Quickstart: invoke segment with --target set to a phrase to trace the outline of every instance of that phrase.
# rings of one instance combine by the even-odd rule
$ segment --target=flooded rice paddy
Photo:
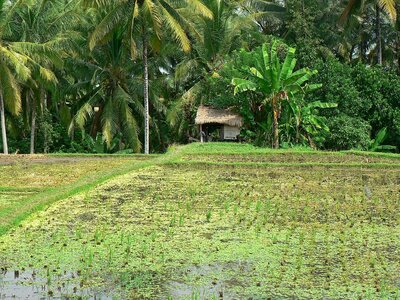
[[[318,156],[305,156],[305,166],[220,164],[218,160],[190,163],[186,157],[159,163],[115,178],[88,191],[58,202],[32,216],[0,238],[0,299],[32,297],[47,299],[310,299],[395,299],[400,297],[400,169],[395,163],[389,168],[376,162],[349,167],[318,161]],[[240,160],[259,161],[248,154],[241,154]]]

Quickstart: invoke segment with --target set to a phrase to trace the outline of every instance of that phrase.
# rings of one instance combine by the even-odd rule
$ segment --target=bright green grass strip
[[[100,184],[117,176],[125,174],[135,170],[148,167],[154,164],[156,160],[168,159],[169,155],[163,156],[165,157],[151,159],[143,161],[133,161],[113,170],[109,170],[88,176],[84,177],[73,183],[48,189],[41,193],[39,193],[27,198],[13,206],[0,212],[0,236],[3,235],[12,228],[18,225],[31,214],[42,210],[51,204],[55,202],[89,190]]]
[[[225,143],[217,142],[215,143],[193,143],[184,147],[182,154],[211,155],[216,155],[220,154],[227,155],[237,155],[244,154],[248,155],[279,154],[296,154],[319,155],[333,156],[352,155],[369,156],[387,158],[400,159],[400,154],[391,153],[371,152],[350,150],[352,151],[342,151],[338,152],[332,151],[320,151],[307,148],[300,148],[282,149],[262,148],[247,144],[231,143]]]
[[[221,155],[224,156],[234,155],[243,156],[243,155],[250,156],[271,156],[279,154],[292,155],[303,155],[315,157],[319,156],[324,157],[322,156],[330,157],[335,156],[339,157],[348,156],[355,155],[353,156],[368,157],[385,158],[397,160],[400,160],[400,154],[389,153],[385,153],[348,151],[333,152],[325,151],[301,151],[290,149],[282,149],[278,150],[274,149],[261,149],[261,150],[245,152],[197,152],[183,152],[187,155],[205,156],[209,156],[216,157]]]
[[[120,157],[129,158],[146,158],[150,159],[151,158],[155,158],[161,156],[160,154],[148,154],[150,155],[142,154],[100,154],[80,153],[50,153],[52,154],[47,154],[44,156],[49,157],[103,157],[116,158]]]
[[[388,153],[376,152],[360,151],[351,150],[347,151],[343,151],[339,153],[358,155],[359,156],[366,156],[387,158],[394,159],[399,159],[400,161],[400,154],[394,153]]]
[[[199,165],[222,166],[235,166],[242,167],[240,166],[249,167],[304,167],[308,168],[313,167],[331,167],[350,168],[366,168],[364,169],[373,168],[381,168],[400,169],[400,164],[380,163],[371,163],[367,164],[363,163],[326,163],[316,162],[294,163],[288,163],[276,162],[278,163],[270,162],[218,162],[198,161],[194,160],[190,161],[170,160],[172,161],[168,161],[162,162],[162,164],[173,165]]]
[[[42,188],[28,187],[4,187],[0,186],[0,192],[14,192],[18,193],[19,192],[32,192],[32,193],[36,192],[40,192],[46,190],[46,188]]]

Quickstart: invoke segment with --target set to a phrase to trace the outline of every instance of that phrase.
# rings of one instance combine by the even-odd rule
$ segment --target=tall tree
[[[252,12],[244,14],[242,10],[244,6],[240,6],[238,2],[234,2],[221,0],[205,0],[204,3],[211,12],[215,18],[211,19],[205,16],[193,16],[193,22],[197,33],[194,37],[193,50],[190,54],[180,58],[174,73],[174,80],[176,85],[182,89],[177,92],[181,95],[173,104],[168,114],[168,119],[172,127],[176,129],[178,136],[184,136],[186,140],[190,136],[196,133],[189,129],[193,120],[191,111],[196,108],[200,103],[208,100],[208,80],[210,76],[216,76],[218,72],[224,65],[226,61],[226,56],[230,54],[234,50],[243,47],[249,48],[244,38],[245,34],[257,32]]]
[[[120,131],[127,146],[135,152],[140,151],[140,144],[138,134],[137,118],[143,116],[143,106],[135,95],[135,89],[138,85],[132,75],[132,71],[133,64],[129,65],[129,56],[123,42],[123,28],[117,26],[111,34],[110,40],[105,44],[95,49],[90,54],[92,63],[76,61],[75,64],[80,72],[84,72],[87,79],[76,84],[82,94],[76,103],[77,107],[77,111],[71,122],[69,132],[72,133],[75,126],[77,126],[84,132],[88,121],[92,119],[92,125],[90,129],[90,133],[94,139],[97,137],[97,133],[101,132],[108,149],[110,148],[112,141]],[[74,93],[78,92],[74,88],[73,86]]]
[[[18,15],[25,3],[20,0],[11,4],[5,1],[0,1],[0,54],[3,58],[0,61],[0,112],[4,153],[8,154],[7,134],[6,129],[5,110],[14,115],[18,115],[22,109],[22,105],[20,89],[21,83],[33,82],[35,80],[43,82],[57,82],[55,75],[47,66],[50,61],[61,61],[57,49],[54,49],[51,44],[25,41],[17,34],[18,30],[18,26],[15,21],[18,20]]]
[[[349,20],[349,18],[352,14],[359,13],[364,14],[367,7],[373,5],[375,8],[376,17],[375,15],[376,52],[376,60],[379,65],[382,65],[383,58],[382,57],[382,35],[381,26],[382,20],[381,11],[385,12],[391,21],[395,24],[397,17],[396,0],[350,0],[345,8],[342,13],[339,21],[343,24]]]
[[[287,13],[286,1],[274,0],[241,0],[240,7],[241,11],[243,11],[251,15],[261,32],[265,34],[280,34],[283,27],[282,25]]]
[[[152,49],[156,53],[163,35],[170,33],[177,42],[186,53],[191,49],[190,42],[187,32],[192,26],[185,18],[178,8],[188,6],[193,10],[212,19],[212,14],[207,7],[203,4],[201,0],[181,0],[177,1],[165,0],[132,0],[134,1],[112,0],[85,0],[86,4],[101,8],[108,8],[108,11],[103,19],[98,25],[92,34],[90,40],[89,45],[91,49],[102,43],[109,38],[111,32],[116,26],[123,25],[126,30],[126,37],[130,44],[132,58],[136,58],[138,50],[138,42],[142,47],[143,75],[143,90],[145,114],[144,127],[144,151],[147,155],[150,151],[149,138],[150,130],[149,126],[150,122],[149,107],[149,83],[148,60],[149,53]],[[135,39],[135,34],[140,36],[139,40]]]
[[[7,130],[6,125],[6,110],[14,115],[18,115],[21,110],[21,97],[19,84],[15,75],[16,75],[23,80],[27,80],[30,76],[31,72],[27,65],[29,58],[14,48],[15,44],[9,40],[12,33],[8,24],[21,4],[21,1],[18,1],[12,5],[4,0],[0,0],[0,5],[0,67],[0,122],[4,154],[8,154]]]
[[[33,72],[31,77],[23,86],[25,96],[27,104],[25,106],[26,114],[30,115],[31,139],[30,152],[35,153],[36,118],[38,114],[38,108],[41,108],[42,115],[47,112],[47,107],[44,103],[49,91],[53,90],[58,81],[53,72],[57,68],[61,69],[63,65],[63,58],[66,58],[66,53],[78,34],[70,29],[76,21],[81,21],[76,10],[76,1],[71,1],[67,4],[61,0],[48,1],[46,0],[39,0],[30,5],[25,5],[16,12],[14,34],[17,39],[22,42],[31,43],[31,45],[40,44],[42,48],[32,47],[34,57],[36,62],[40,63],[43,68],[37,72]]]

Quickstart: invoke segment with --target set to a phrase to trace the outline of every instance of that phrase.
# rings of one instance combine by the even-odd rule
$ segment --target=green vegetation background
[[[337,108],[311,111],[331,130],[315,130],[310,136],[299,138],[295,118],[283,113],[289,109],[284,106],[280,122],[280,141],[282,147],[307,146],[312,145],[322,149],[344,150],[349,149],[365,150],[375,148],[374,141],[381,129],[387,128],[386,136],[380,142],[391,147],[381,148],[393,151],[400,148],[400,100],[398,6],[394,1],[295,0],[281,1],[209,0],[179,1],[165,11],[168,2],[149,1],[154,5],[154,11],[147,10],[141,3],[133,15],[134,6],[125,1],[76,1],[14,0],[0,2],[0,49],[3,60],[0,73],[1,93],[5,106],[5,122],[10,152],[78,152],[93,153],[138,152],[144,147],[145,107],[143,84],[149,82],[150,142],[152,152],[163,152],[174,142],[184,143],[198,136],[198,130],[194,124],[196,109],[200,103],[221,107],[232,107],[244,116],[245,122],[241,136],[242,140],[258,145],[270,146],[272,141],[271,107],[261,103],[264,99],[257,93],[234,95],[231,80],[236,74],[239,50],[253,51],[262,44],[277,40],[297,49],[297,70],[304,67],[318,71],[309,84],[322,83],[322,88],[306,95],[301,103],[302,108],[315,101],[338,104]],[[144,76],[145,61],[147,68],[148,78]],[[127,19],[136,16],[133,23]],[[283,46],[281,57],[286,53]],[[0,151],[5,150],[0,142]]]

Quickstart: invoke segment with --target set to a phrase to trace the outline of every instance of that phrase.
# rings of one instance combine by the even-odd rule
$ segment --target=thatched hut
[[[216,109],[206,106],[201,106],[198,108],[197,115],[195,121],[196,125],[199,125],[200,136],[201,142],[208,141],[212,139],[211,132],[219,132],[219,140],[237,140],[241,128],[243,124],[243,120],[241,116],[235,113],[228,109]]]

